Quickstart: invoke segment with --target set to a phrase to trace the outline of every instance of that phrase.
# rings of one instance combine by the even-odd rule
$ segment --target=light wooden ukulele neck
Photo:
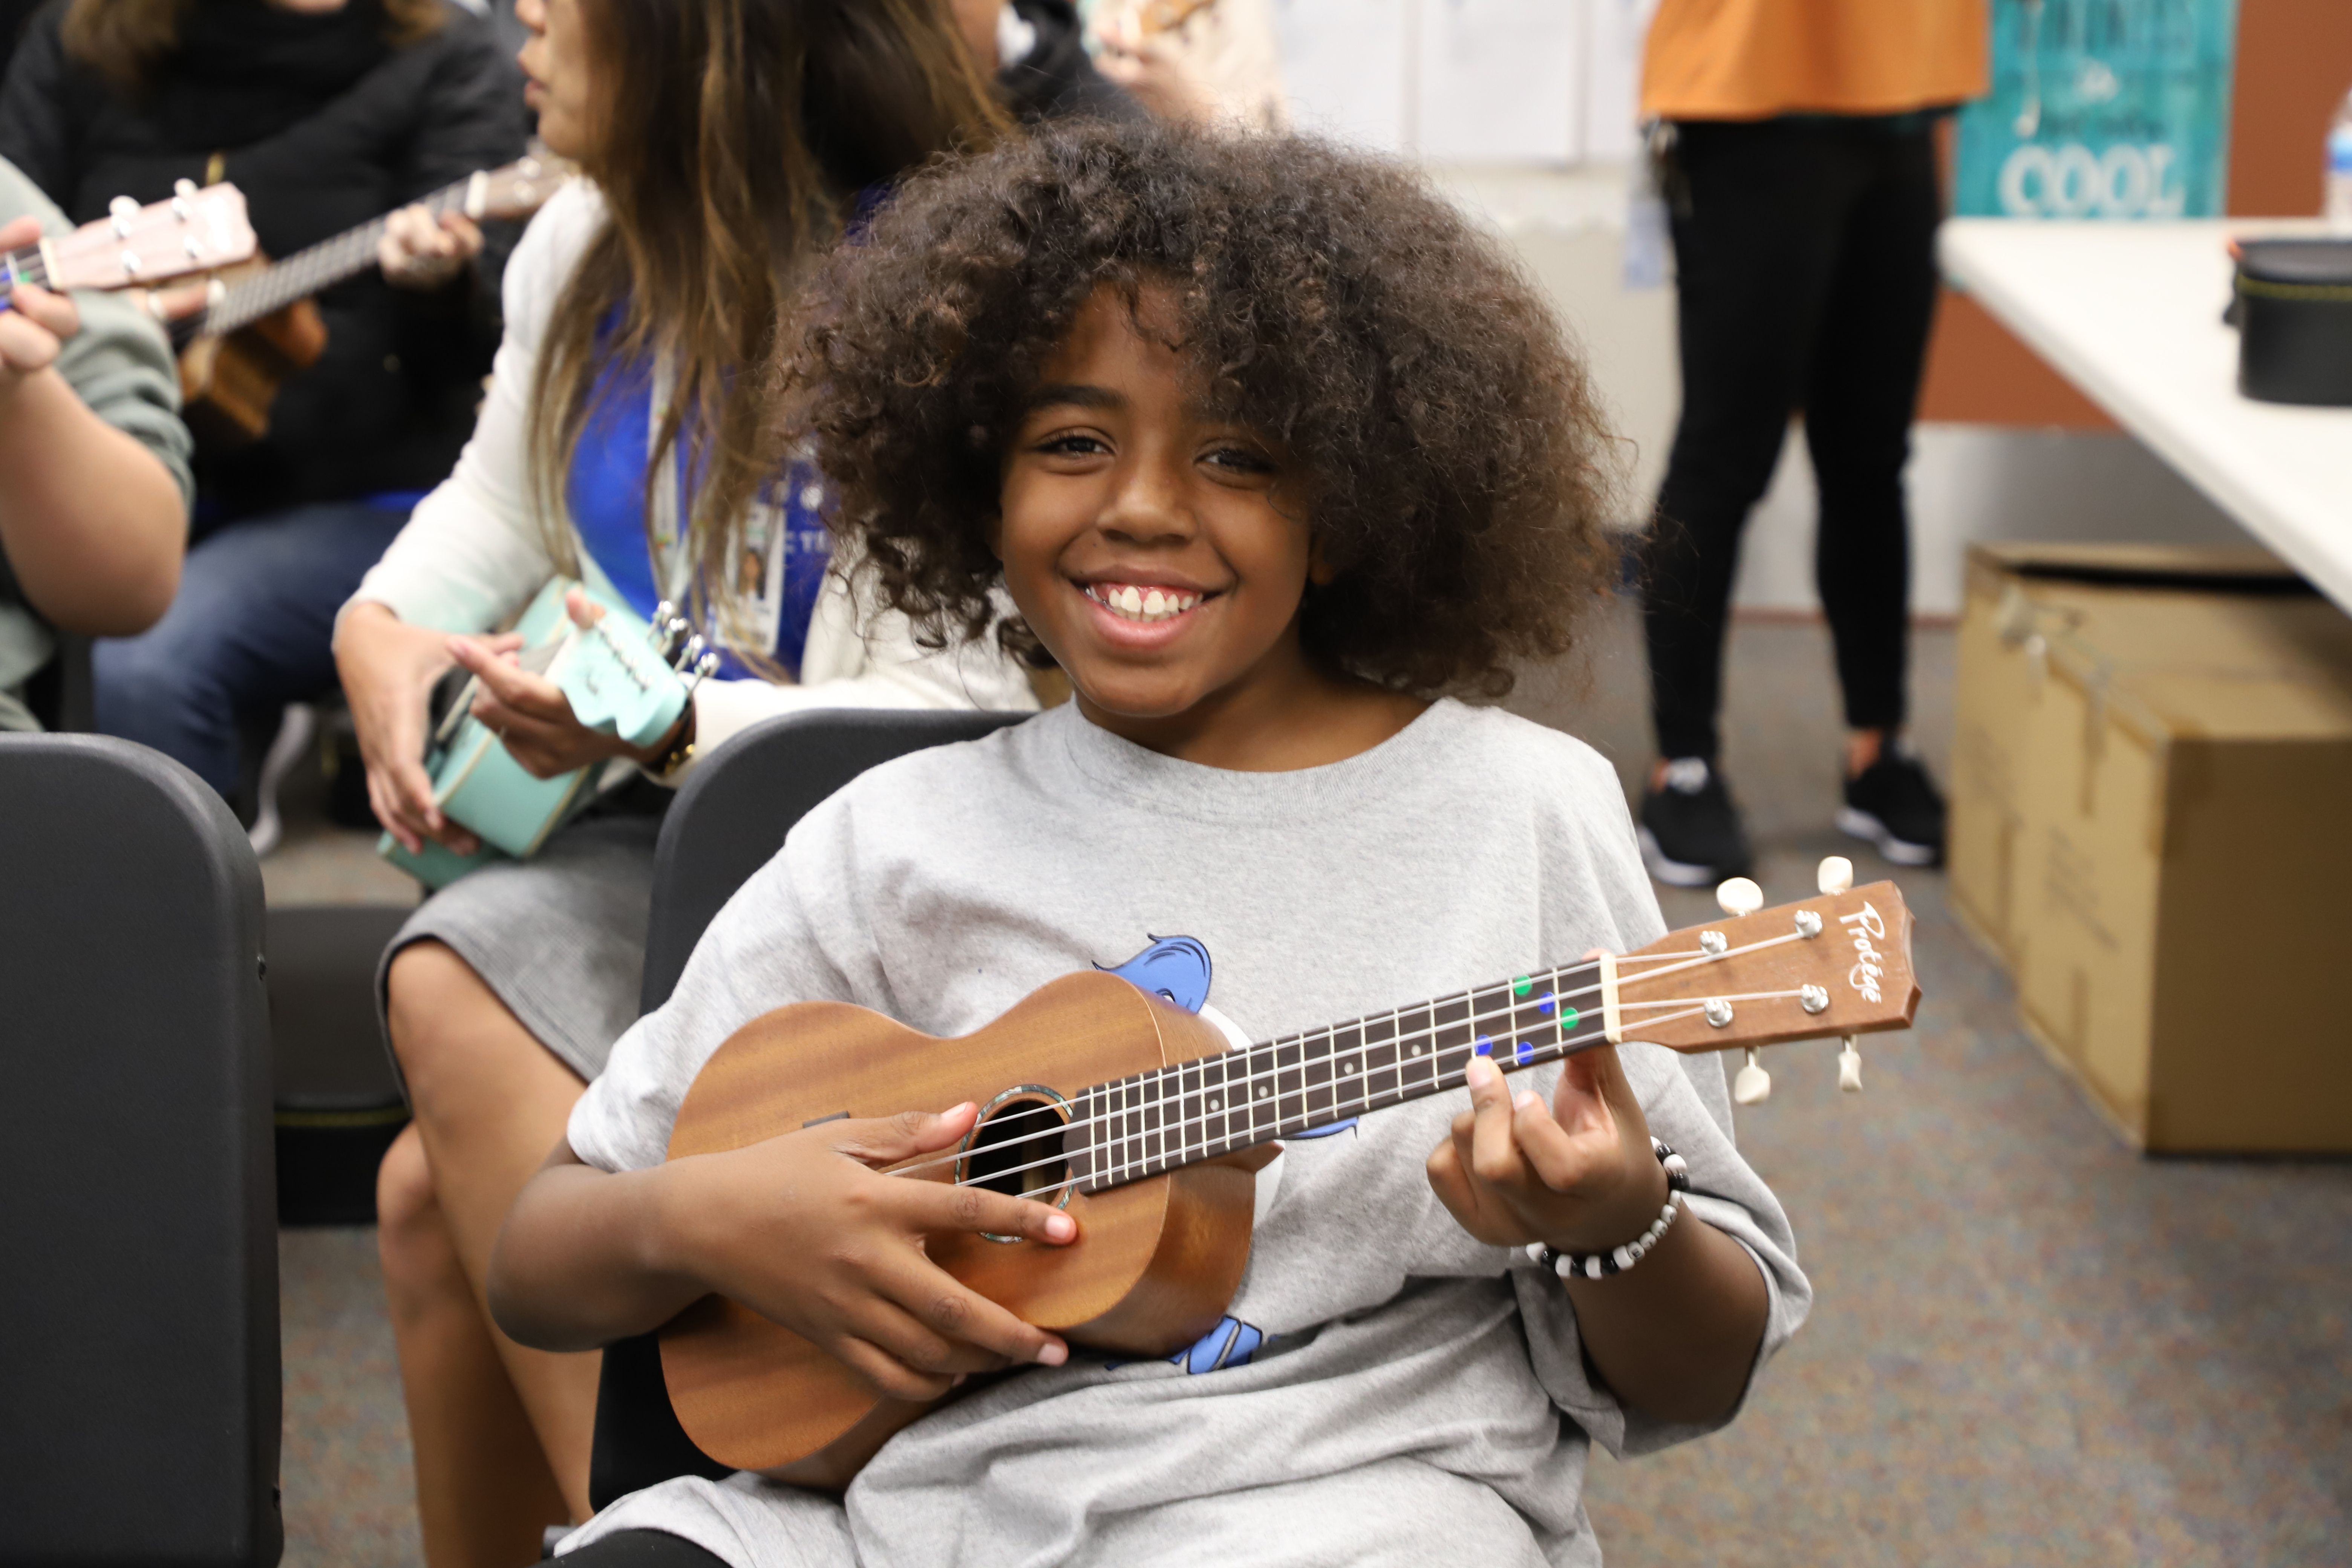
[[[203,336],[225,336],[375,266],[390,215],[382,216],[277,261],[257,276],[227,288],[206,308],[196,333]],[[459,213],[473,219],[530,216],[575,169],[565,160],[530,156],[494,171],[478,172],[424,196],[419,202],[433,216]]]

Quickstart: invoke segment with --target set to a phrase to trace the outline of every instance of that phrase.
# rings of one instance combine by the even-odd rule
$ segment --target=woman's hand
[[[353,606],[343,617],[333,644],[336,661],[365,765],[371,805],[381,824],[411,853],[420,852],[425,839],[432,838],[464,855],[479,846],[474,836],[446,819],[434,803],[432,782],[423,764],[431,688],[451,663],[448,637],[437,631],[404,623],[384,605],[364,603]],[[485,646],[504,650],[520,647],[520,637],[485,638]]]
[[[662,1167],[664,1231],[679,1253],[677,1271],[796,1331],[839,1360],[886,1397],[919,1401],[940,1398],[966,1375],[1017,1363],[1063,1364],[1067,1345],[956,1280],[929,1260],[922,1245],[927,1234],[986,1231],[1061,1246],[1076,1239],[1072,1217],[1043,1203],[943,1182],[880,1174],[879,1167],[953,1147],[977,1119],[969,1102],[942,1114],[827,1122],[723,1153],[676,1160]]]
[[[21,382],[51,367],[65,342],[79,331],[79,312],[71,298],[26,283],[17,283],[0,310],[0,396],[12,392]],[[35,244],[40,237],[38,220],[28,216],[0,226],[0,252]]]
[[[478,226],[460,213],[445,213],[436,218],[420,203],[394,211],[387,219],[378,249],[379,264],[387,281],[399,288],[424,291],[439,288],[451,281],[482,252],[484,240]]]
[[[510,755],[536,778],[549,778],[621,756],[644,763],[663,754],[677,729],[645,748],[631,746],[613,733],[581,724],[562,688],[542,677],[520,668],[516,658],[520,640],[451,637],[446,645],[449,656],[480,680],[471,714],[498,735]],[[604,612],[576,587],[566,595],[566,609],[575,624],[583,628],[594,626]]]
[[[1430,1183],[1443,1203],[1471,1235],[1492,1245],[1520,1246],[1538,1241],[1562,1252],[1590,1253],[1608,1250],[1642,1236],[1667,1201],[1668,1184],[1650,1142],[1646,1123],[1612,1046],[1600,1046],[1566,1058],[1551,1107],[1530,1090],[1513,1096],[1492,1060],[1475,1057],[1465,1072],[1474,1109],[1454,1118],[1450,1138],[1432,1153],[1427,1167]]]

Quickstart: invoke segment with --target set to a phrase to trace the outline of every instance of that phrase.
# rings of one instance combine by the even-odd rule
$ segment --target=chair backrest
[[[0,1563],[166,1563],[244,1567],[276,1563],[283,1541],[277,1500],[280,1388],[270,1076],[261,879],[245,835],[221,801],[188,770],[147,748],[96,736],[0,736],[0,1100],[9,1110],[0,1145]]]
[[[872,766],[914,751],[984,736],[1027,716],[1019,713],[831,710],[781,717],[749,730],[715,752],[680,790],[663,824],[657,850],[640,1011],[651,1011],[666,1002],[703,931],[730,896],[779,849],[787,832],[808,810]],[[618,1342],[604,1352],[592,1455],[590,1498],[598,1509],[636,1489],[684,1474],[717,1479],[730,1472],[691,1444],[670,1406],[653,1335]]]

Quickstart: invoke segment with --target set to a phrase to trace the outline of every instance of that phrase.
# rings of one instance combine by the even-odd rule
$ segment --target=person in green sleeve
[[[124,299],[94,293],[61,295],[20,283],[0,303],[0,731],[40,728],[24,700],[24,683],[54,656],[57,631],[121,637],[142,631],[161,618],[177,589],[193,488],[190,437],[180,419],[173,359],[162,329]],[[0,159],[0,256],[69,228],[63,215],[12,165]]]

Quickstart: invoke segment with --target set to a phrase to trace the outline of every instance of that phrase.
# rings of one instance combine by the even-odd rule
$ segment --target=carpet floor
[[[1741,1146],[1789,1207],[1818,1298],[1810,1323],[1764,1375],[1735,1426],[1705,1441],[1622,1462],[1595,1454],[1587,1502],[1612,1564],[2324,1565],[2352,1559],[2352,1163],[2147,1160],[2125,1149],[2020,1030],[2006,980],[1950,919],[1939,874],[1904,871],[1925,998],[1915,1032],[1865,1044],[1864,1093],[1838,1093],[1832,1046],[1792,1047],[1772,1054],[1773,1096],[1740,1115]],[[309,1230],[281,1237],[286,1382],[284,1479],[289,1564],[402,1568],[419,1562],[404,1424],[371,1232]],[[1725,772],[1747,810],[1768,898],[1801,897],[1822,854],[1850,853],[1864,880],[1887,869],[1832,830],[1839,728],[1825,636],[1816,626],[1747,623],[1734,631],[1727,708]],[[1622,615],[1596,628],[1591,655],[1524,682],[1510,706],[1582,736],[1612,756],[1630,783],[1647,755],[1638,642]],[[1930,630],[1916,636],[1916,738],[1939,775],[1951,727],[1952,637]],[[358,885],[337,866],[365,852],[364,839],[309,832],[273,862],[272,890]],[[1667,890],[1666,916],[1679,925],[1710,914],[1711,898]]]

